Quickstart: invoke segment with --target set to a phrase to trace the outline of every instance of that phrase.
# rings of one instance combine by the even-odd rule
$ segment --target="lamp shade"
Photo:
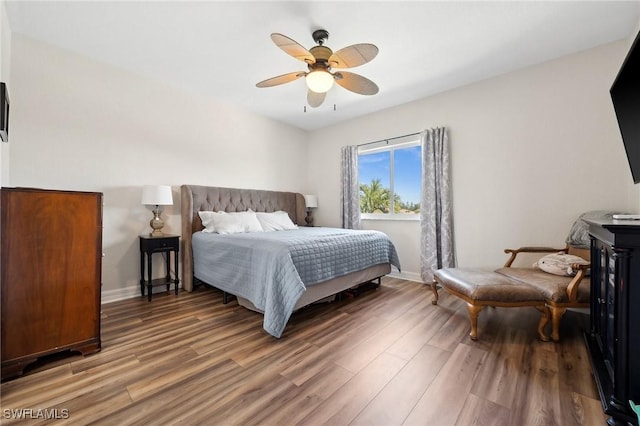
[[[325,93],[330,90],[333,85],[334,79],[333,75],[328,72],[324,70],[314,70],[308,73],[306,77],[306,83],[309,89],[314,92],[319,93]]]
[[[307,208],[317,208],[318,206],[318,200],[316,195],[304,195],[305,200],[305,204]]]
[[[146,185],[143,187],[142,198],[141,204],[146,205],[173,205],[171,186],[167,185]]]

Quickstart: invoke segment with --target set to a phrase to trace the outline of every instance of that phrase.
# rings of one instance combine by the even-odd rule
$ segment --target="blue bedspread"
[[[247,299],[264,312],[263,328],[275,337],[280,337],[298,300],[306,290],[306,286],[315,284],[372,266],[389,262],[400,270],[400,264],[395,247],[386,234],[377,231],[314,227],[302,227],[294,230],[247,233],[227,235],[198,232],[194,233],[192,241],[195,277],[224,291]]]

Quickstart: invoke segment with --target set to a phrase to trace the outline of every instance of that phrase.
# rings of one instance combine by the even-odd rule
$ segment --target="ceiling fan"
[[[308,71],[293,72],[267,79],[256,84],[258,88],[270,87],[290,82],[304,76],[308,89],[307,98],[308,104],[312,107],[317,107],[321,105],[334,82],[346,89],[355,93],[365,95],[373,95],[379,92],[378,86],[372,81],[360,75],[345,71],[332,72],[333,68],[341,69],[356,67],[367,63],[376,57],[379,50],[375,45],[366,43],[356,44],[344,48],[334,52],[324,44],[330,34],[326,30],[320,29],[313,32],[312,36],[317,45],[308,50],[292,39],[279,33],[270,34],[272,41],[281,49],[294,58],[307,63]]]

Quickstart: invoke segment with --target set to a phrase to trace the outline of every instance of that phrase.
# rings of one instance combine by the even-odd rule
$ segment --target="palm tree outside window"
[[[412,219],[419,220],[420,212],[422,158],[419,136],[414,135],[410,138],[401,140],[391,145],[386,144],[373,146],[361,147],[358,154],[358,175],[360,194],[360,207],[362,219]]]

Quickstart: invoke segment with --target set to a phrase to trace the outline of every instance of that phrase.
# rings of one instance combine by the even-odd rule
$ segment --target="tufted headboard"
[[[193,257],[191,241],[192,234],[203,229],[198,211],[215,211],[236,212],[251,209],[257,212],[270,212],[282,210],[287,212],[294,223],[301,225],[305,224],[304,218],[306,214],[304,196],[298,193],[247,189],[227,188],[192,185],[181,185],[181,205],[182,237],[183,245],[182,250],[183,279],[182,277],[183,288],[188,291],[193,291]]]

